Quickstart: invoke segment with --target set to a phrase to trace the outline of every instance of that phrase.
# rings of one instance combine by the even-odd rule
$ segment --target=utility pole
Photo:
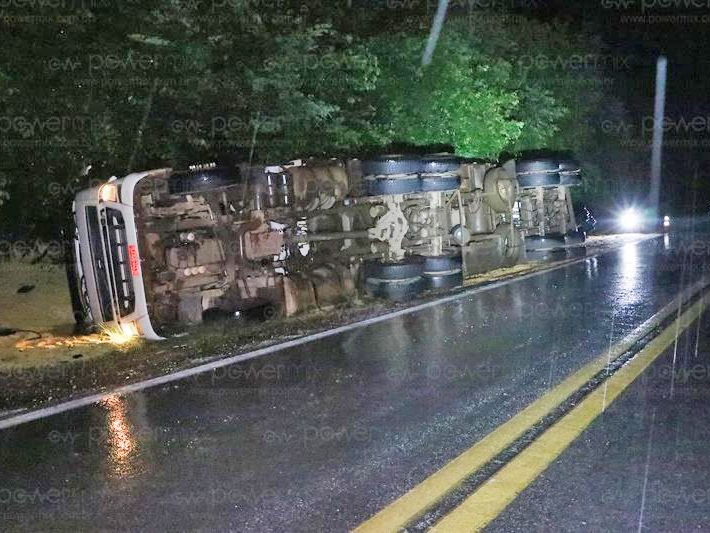
[[[660,56],[657,61],[656,86],[654,113],[654,120],[652,152],[651,169],[651,179],[649,201],[649,206],[655,219],[658,215],[660,194],[661,171],[663,136],[663,124],[665,112],[666,89],[667,73],[667,58],[664,56]]]

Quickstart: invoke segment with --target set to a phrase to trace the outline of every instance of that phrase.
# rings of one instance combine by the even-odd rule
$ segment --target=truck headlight
[[[103,202],[118,202],[118,190],[116,185],[112,183],[106,183],[100,187],[99,192],[99,199]]]
[[[139,335],[138,328],[134,322],[126,322],[119,325],[112,324],[108,325],[101,325],[101,329],[104,334],[112,344],[119,345],[127,344],[135,340]]]
[[[139,336],[139,332],[137,327],[134,322],[130,322],[126,323],[121,323],[120,327],[123,334],[127,337],[131,338]]]

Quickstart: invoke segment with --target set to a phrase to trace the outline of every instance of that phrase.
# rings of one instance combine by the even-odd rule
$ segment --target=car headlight
[[[636,209],[632,208],[628,208],[621,212],[618,218],[619,225],[623,231],[632,231],[636,230],[640,228],[642,219],[640,213]]]
[[[112,183],[106,183],[100,187],[99,192],[99,199],[103,202],[118,202],[118,190],[116,185]]]

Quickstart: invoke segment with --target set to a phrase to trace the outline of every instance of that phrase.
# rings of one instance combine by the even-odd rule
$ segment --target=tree
[[[147,3],[100,7],[82,7],[70,14],[77,20],[19,25],[8,33],[0,53],[0,131],[4,136],[0,149],[0,228],[15,235],[52,235],[67,214],[72,197],[80,189],[108,177],[150,167],[177,166],[227,153],[233,158],[267,162],[312,155],[352,155],[369,148],[384,150],[391,143],[418,145],[451,144],[463,155],[495,158],[502,152],[558,146],[582,151],[593,145],[598,128],[595,121],[609,100],[603,88],[590,83],[601,74],[595,69],[570,69],[529,60],[541,56],[558,57],[598,53],[596,40],[574,35],[567,27],[521,18],[512,33],[502,19],[449,16],[432,64],[424,69],[419,64],[431,16],[426,10],[382,11],[324,3],[310,7],[297,0],[256,4],[240,0],[214,0],[207,10],[199,1],[153,0]]]
[[[5,111],[0,124],[6,135],[0,150],[0,198],[9,194],[9,202],[0,212],[0,224],[7,233],[51,235],[66,216],[74,193],[98,180],[151,166],[183,165],[197,157],[227,152],[265,162],[304,154],[346,153],[369,128],[370,109],[362,105],[361,96],[373,88],[377,73],[375,58],[349,36],[333,30],[328,24],[306,22],[297,10],[257,12],[247,1],[213,2],[213,10],[205,15],[198,3],[165,1],[136,5],[119,15],[111,8],[81,9],[81,24],[25,25],[2,45],[0,103]],[[82,170],[92,164],[92,173],[82,177]]]
[[[519,22],[514,33],[499,19],[486,19],[450,17],[439,41],[432,65],[423,68],[419,61],[426,37],[425,28],[407,33],[373,38],[370,45],[380,60],[382,72],[378,88],[379,97],[376,104],[380,126],[390,138],[418,144],[451,144],[463,155],[495,158],[503,151],[514,152],[546,148],[582,149],[588,145],[599,126],[593,119],[611,99],[604,84],[604,72],[598,65],[602,53],[597,42],[585,35],[572,33],[568,27],[560,24],[546,24],[530,19]]]
[[[511,71],[510,65],[503,61],[497,61],[471,46],[460,32],[447,28],[439,41],[433,62],[428,67],[421,67],[420,60],[424,44],[424,35],[410,35],[402,34],[373,38],[370,43],[371,49],[377,53],[382,71],[374,106],[378,109],[377,126],[382,136],[392,141],[402,141],[416,145],[450,144],[462,155],[494,157],[519,137],[524,123],[514,118],[513,113],[519,104],[518,94],[507,88]]]

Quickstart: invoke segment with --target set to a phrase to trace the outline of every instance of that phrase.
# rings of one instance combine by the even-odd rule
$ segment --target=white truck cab
[[[72,259],[79,296],[88,323],[115,325],[127,336],[141,336],[155,341],[163,338],[154,331],[148,311],[140,259],[133,201],[135,187],[145,176],[170,173],[170,168],[133,173],[119,179],[113,176],[105,184],[79,192],[73,203],[74,234]]]

